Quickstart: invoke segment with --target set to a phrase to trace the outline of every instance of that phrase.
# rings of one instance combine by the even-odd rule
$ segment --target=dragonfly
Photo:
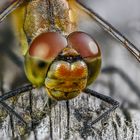
[[[20,95],[25,92],[39,87],[44,86],[47,92],[49,97],[57,101],[66,100],[72,99],[76,97],[82,92],[98,98],[110,104],[112,106],[92,122],[92,125],[96,123],[105,117],[119,106],[119,102],[110,97],[92,90],[86,87],[96,80],[101,68],[101,51],[98,44],[91,36],[86,33],[77,30],[78,18],[78,13],[84,13],[95,21],[106,31],[117,40],[122,43],[125,48],[140,62],[140,52],[138,48],[116,29],[109,23],[105,20],[92,9],[83,4],[80,0],[57,0],[53,1],[47,0],[9,0],[3,4],[0,10],[0,22],[2,22],[8,15],[12,13],[14,24],[16,26],[15,31],[20,42],[24,59],[24,67],[26,75],[31,84],[26,85],[14,90],[12,90],[0,96],[0,102],[2,106],[12,114],[16,116],[22,123],[26,125],[28,129],[31,129],[30,125],[13,109],[8,105],[4,101],[12,97]]]

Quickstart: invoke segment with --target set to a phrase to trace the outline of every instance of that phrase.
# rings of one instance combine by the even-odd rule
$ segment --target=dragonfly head
[[[84,88],[95,80],[100,70],[101,64],[101,53],[99,48],[97,44],[90,36],[85,33],[81,32],[74,32],[70,34],[67,38],[63,37],[61,34],[54,32],[48,32],[40,35],[36,38],[33,41],[25,57],[25,71],[28,78],[31,82],[33,84],[37,86],[40,86],[45,85],[46,88],[50,97],[57,100],[66,100],[71,99],[79,95]]]

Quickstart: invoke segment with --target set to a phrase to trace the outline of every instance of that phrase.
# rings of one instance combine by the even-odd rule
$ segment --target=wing
[[[2,22],[4,18],[8,15],[22,3],[24,3],[22,2],[26,0],[3,0],[1,1],[0,2],[0,22]]]
[[[112,36],[123,44],[123,45],[130,53],[134,55],[136,59],[140,62],[140,50],[132,43],[122,34],[114,27],[109,23],[105,20],[92,9],[83,4],[80,0],[73,0],[70,2],[69,0],[69,4],[70,3],[72,7],[76,8],[77,10],[81,9],[79,10],[83,11],[95,21],[106,31]]]

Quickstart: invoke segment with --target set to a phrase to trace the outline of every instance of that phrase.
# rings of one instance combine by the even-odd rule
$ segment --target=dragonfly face
[[[67,38],[67,39],[58,33],[56,32],[45,32],[47,33],[43,33],[34,39],[26,55],[25,60],[25,68],[26,74],[28,78],[34,85],[41,86],[45,84],[46,90],[47,88],[48,93],[53,99],[60,100],[67,100],[75,97],[80,94],[83,89],[88,85],[95,80],[100,70],[101,64],[101,55],[100,50],[98,46],[94,40],[88,35],[86,33],[80,32],[74,32],[70,34]]]
[[[101,64],[101,53],[99,47],[95,41],[91,37],[85,33],[81,32],[75,32],[77,23],[77,17],[75,9],[77,3],[84,7],[82,10],[84,9],[86,14],[91,17],[109,33],[118,40],[140,61],[140,53],[138,49],[128,40],[122,35],[113,27],[100,17],[100,16],[80,2],[80,0],[15,0],[7,0],[9,3],[5,9],[1,10],[0,21],[1,21],[10,13],[15,10],[12,14],[15,27],[15,31],[20,42],[25,59],[24,64],[26,74],[30,82],[37,87],[40,86],[45,86],[46,90],[47,90],[50,97],[57,100],[67,100],[78,96],[81,91],[96,97],[114,106],[108,110],[98,118],[91,124],[93,124],[97,122],[107,115],[117,107],[118,107],[118,102],[106,96],[85,88],[93,82],[96,78],[100,70]],[[14,96],[21,94],[19,91],[25,92],[30,90],[34,88],[34,86],[30,85],[17,90],[13,91],[5,95],[0,97],[0,102]],[[15,115],[25,124],[27,123],[18,115]]]

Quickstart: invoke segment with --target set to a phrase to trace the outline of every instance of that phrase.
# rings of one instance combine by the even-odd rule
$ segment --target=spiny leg
[[[5,103],[3,101],[15,96],[19,95],[23,93],[31,90],[34,89],[34,86],[30,84],[26,85],[17,89],[10,91],[1,96],[0,97],[0,104],[11,114],[17,117],[21,122],[27,126],[28,126],[29,129],[31,127],[25,122],[27,121],[24,121],[22,117],[17,113],[13,110],[15,109],[13,109]]]
[[[4,108],[5,108],[8,113],[9,111],[9,113],[14,115],[19,118],[20,118],[21,121],[22,119],[22,124],[23,123],[27,126],[26,122],[24,121],[20,115],[16,113],[13,109],[4,102],[2,101],[0,101],[0,105]],[[4,91],[2,85],[3,87],[3,76],[4,75],[0,74],[1,83],[0,88],[3,94]]]
[[[9,106],[4,101],[0,101],[0,104],[3,108],[5,108],[7,112],[10,113],[12,115],[16,116],[27,127],[27,124],[23,119],[17,112],[15,112],[14,109]],[[3,88],[1,87],[1,90],[3,92]],[[1,79],[4,79],[2,78],[2,75],[0,76],[1,77]],[[2,86],[2,85],[1,85]],[[1,97],[1,96],[0,96]]]
[[[86,92],[84,93],[89,94],[102,100],[106,102],[111,105],[113,106],[107,110],[101,115],[92,122],[92,125],[96,123],[105,117],[108,116],[109,113],[113,111],[118,107],[119,107],[119,102],[115,100],[110,97],[99,93],[93,90],[87,88],[82,91],[84,92]]]
[[[5,53],[7,57],[11,58],[9,59],[11,60],[20,68],[24,67],[22,66],[22,62],[20,58],[10,49],[13,38],[12,34],[11,33],[7,28],[5,33],[4,31],[3,33],[3,30],[1,34],[4,35],[0,37],[2,37],[2,39],[0,43],[0,53],[3,53],[1,54]],[[1,101],[0,100],[0,105],[7,110],[8,113],[12,114],[18,118],[21,122],[27,126],[27,124],[19,114],[14,111],[14,109],[7,105],[5,102]],[[2,93],[4,94],[3,88],[1,88]],[[7,40],[4,39],[7,38],[9,39],[8,43]],[[3,76],[4,75],[0,76],[3,77]]]
[[[0,22],[2,22],[7,15],[8,15],[21,4],[22,4],[24,0],[9,0],[11,1],[7,2],[7,6],[3,8],[1,8],[0,18]],[[6,5],[6,4],[5,3],[5,5]]]
[[[29,91],[35,88],[32,84],[28,84],[28,85],[23,86],[14,90],[10,91],[6,93],[3,94],[5,95],[0,96],[0,101],[3,101],[15,96],[19,95],[27,91]]]
[[[0,103],[3,107],[4,108],[12,115],[16,116],[21,122],[27,126],[27,124],[19,114],[12,109],[14,108],[12,108],[5,103],[6,102],[0,101]]]

